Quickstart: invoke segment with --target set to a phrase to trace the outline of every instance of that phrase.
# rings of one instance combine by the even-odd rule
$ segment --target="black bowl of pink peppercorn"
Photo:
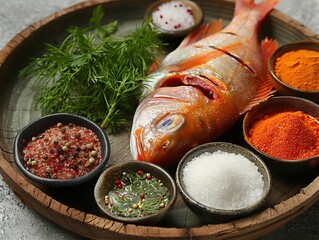
[[[14,142],[14,159],[18,168],[27,178],[36,183],[52,187],[68,187],[82,184],[96,180],[104,169],[109,159],[110,153],[110,143],[107,134],[94,122],[84,117],[77,115],[65,113],[57,113],[44,116],[30,123],[19,131]]]

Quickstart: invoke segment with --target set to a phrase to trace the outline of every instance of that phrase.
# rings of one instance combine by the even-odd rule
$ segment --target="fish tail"
[[[267,14],[275,7],[280,0],[264,0],[256,5],[255,0],[236,0],[235,11],[235,16],[241,14],[245,12],[254,11],[258,13],[259,15],[259,21],[262,21]]]

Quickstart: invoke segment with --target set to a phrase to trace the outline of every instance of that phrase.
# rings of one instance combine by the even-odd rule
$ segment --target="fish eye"
[[[174,115],[169,115],[162,119],[161,119],[157,125],[157,129],[162,132],[173,132],[180,128],[183,124],[184,122],[184,118],[182,115],[176,114],[172,114]]]

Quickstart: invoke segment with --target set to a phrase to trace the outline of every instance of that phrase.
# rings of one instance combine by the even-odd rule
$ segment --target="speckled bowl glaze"
[[[169,40],[169,39],[173,39],[185,37],[186,35],[194,30],[202,23],[204,15],[202,10],[199,6],[199,5],[192,1],[186,0],[176,0],[192,8],[193,14],[195,21],[194,25],[186,29],[173,31],[164,29],[156,25],[152,22],[151,21],[151,26],[157,28],[163,37]],[[145,19],[149,19],[152,17],[152,13],[161,5],[164,3],[172,1],[173,0],[160,0],[152,3],[147,9],[144,16]]]
[[[176,172],[176,181],[177,187],[183,199],[186,204],[194,213],[198,215],[204,220],[209,223],[214,223],[227,222],[250,215],[259,210],[265,205],[270,194],[272,185],[271,176],[269,171],[267,167],[259,157],[247,149],[243,147],[233,144],[225,142],[213,142],[200,145],[192,149],[186,153],[179,163]],[[264,183],[264,187],[262,197],[254,204],[248,207],[235,210],[230,210],[218,209],[207,206],[197,201],[189,194],[185,188],[185,185],[183,181],[183,170],[187,164],[189,162],[194,158],[206,152],[212,153],[219,150],[230,153],[240,154],[248,159],[252,162],[257,166],[259,171],[262,175]]]
[[[319,51],[319,42],[317,41],[297,41],[299,42],[294,42],[286,44],[285,44],[280,47],[273,53],[269,59],[268,63],[268,67],[272,82],[274,86],[280,95],[284,95],[300,97],[308,99],[317,103],[319,103],[319,91],[307,91],[296,88],[293,87],[285,83],[278,77],[277,76],[275,72],[275,67],[276,59],[281,56],[287,52],[294,51],[301,49],[303,49],[315,51]]]
[[[266,114],[270,114],[275,112],[279,112],[287,110],[296,111],[302,111],[307,114],[319,120],[319,106],[315,103],[309,100],[297,97],[289,96],[277,96],[279,97],[274,97],[256,106],[249,112],[245,116],[243,122],[243,132],[244,138],[249,147],[262,157],[262,158],[270,169],[272,171],[282,174],[294,176],[292,175],[310,174],[319,164],[319,156],[315,156],[315,157],[297,160],[286,160],[273,157],[263,152],[258,149],[251,143],[249,133],[250,129],[256,118]]]
[[[108,168],[102,173],[97,182],[94,189],[94,194],[95,200],[100,210],[108,217],[119,222],[136,224],[145,225],[153,225],[161,221],[169,212],[173,206],[176,200],[177,192],[176,185],[173,178],[169,174],[166,170],[156,165],[147,162],[137,161],[128,161],[130,162],[119,163]],[[118,216],[112,213],[105,203],[105,196],[108,192],[114,188],[115,181],[121,178],[123,171],[129,171],[127,170],[136,171],[141,170],[146,173],[150,173],[151,175],[156,177],[161,180],[164,185],[169,189],[170,199],[167,205],[154,214],[149,215],[140,217],[132,218]]]
[[[107,135],[97,124],[90,120],[84,117],[77,115],[65,113],[57,113],[55,114],[47,115],[40,118],[32,122],[20,130],[17,135],[14,142],[14,159],[16,164],[18,168],[27,178],[36,183],[52,187],[67,187],[74,186],[82,184],[96,180],[101,173],[104,169],[109,159],[110,153],[110,145],[109,140]],[[52,179],[39,177],[26,170],[23,165],[23,161],[21,155],[23,149],[32,138],[43,132],[55,124],[60,123],[58,122],[65,124],[72,123],[76,125],[85,127],[93,131],[99,139],[101,148],[102,158],[100,164],[87,174],[83,176],[77,178],[69,179]]]

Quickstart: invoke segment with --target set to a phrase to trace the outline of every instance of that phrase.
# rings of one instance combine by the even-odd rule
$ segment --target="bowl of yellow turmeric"
[[[319,132],[319,106],[315,103],[307,99],[291,96],[276,96],[256,106],[245,115],[243,122],[243,132],[245,141],[266,163],[272,172],[288,175],[298,175],[315,173],[319,165],[319,140],[318,136]]]
[[[305,98],[313,101],[319,104],[319,42],[313,41],[299,41],[297,42],[292,42],[281,46],[273,53],[268,62],[268,67],[271,77],[274,86],[280,95],[287,95]]]

